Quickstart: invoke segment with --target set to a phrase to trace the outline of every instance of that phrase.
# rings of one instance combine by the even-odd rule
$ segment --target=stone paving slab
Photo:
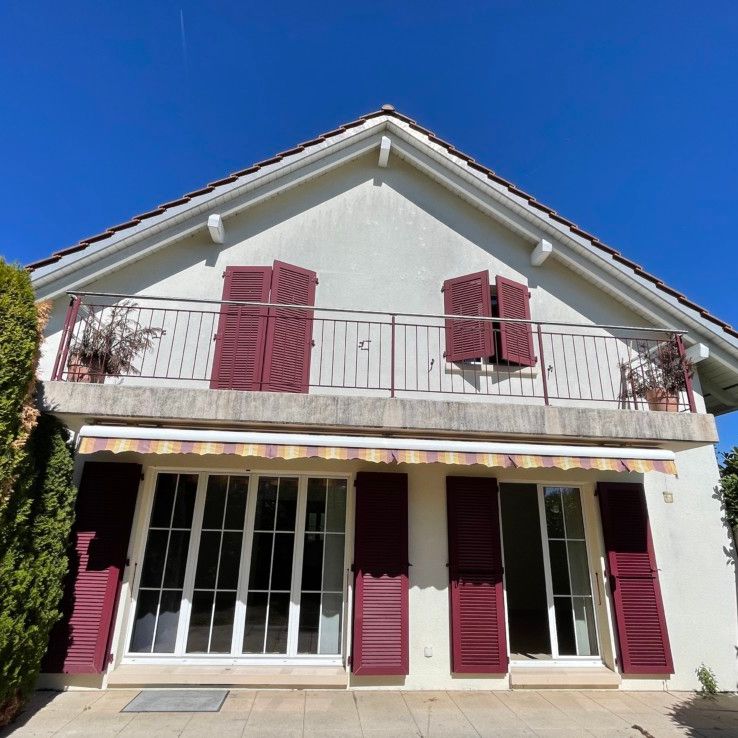
[[[105,736],[195,738],[200,735],[221,738],[318,738],[467,738],[538,736],[574,738],[581,736],[648,738],[738,736],[738,696],[730,694],[707,700],[691,693],[598,691],[594,690],[484,691],[304,690],[231,690],[219,713],[124,713],[121,709],[138,694],[138,690],[121,690],[35,693],[16,723],[0,731],[0,738],[34,736],[96,738]]]

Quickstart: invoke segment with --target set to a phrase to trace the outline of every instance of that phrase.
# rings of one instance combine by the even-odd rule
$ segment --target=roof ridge
[[[240,178],[254,173],[263,167],[275,164],[287,157],[335,137],[376,117],[387,116],[395,118],[405,123],[413,130],[427,137],[431,143],[441,146],[451,155],[462,160],[471,168],[498,184],[507,188],[510,193],[525,200],[528,205],[542,212],[556,222],[569,228],[572,233],[589,241],[594,247],[607,254],[614,260],[629,268],[638,276],[654,284],[658,289],[675,298],[681,304],[697,312],[705,319],[719,326],[728,334],[738,338],[738,330],[664,282],[658,277],[644,270],[642,266],[623,256],[621,252],[607,245],[594,236],[559,214],[554,210],[514,184],[478,162],[411,118],[401,113],[389,104],[384,104],[380,109],[364,114],[353,120],[266,159],[255,163],[245,169],[234,172],[225,177],[208,183],[205,187],[186,193],[179,198],[162,204],[152,210],[133,216],[129,220],[111,227],[100,233],[81,240],[76,244],[52,253],[49,257],[27,264],[26,269],[31,271],[58,261],[67,255],[81,251],[93,244],[111,237],[119,232],[136,226],[145,220],[163,214],[169,209],[186,203],[194,198],[211,192],[220,186],[233,183]]]

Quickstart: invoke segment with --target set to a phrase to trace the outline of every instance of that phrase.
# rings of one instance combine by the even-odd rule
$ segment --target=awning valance
[[[605,471],[645,473],[655,471],[676,476],[674,453],[666,450],[625,447],[604,447],[446,440],[436,439],[397,438],[233,431],[112,426],[84,426],[80,432],[79,453],[88,454],[104,451],[116,453],[222,455],[285,459],[320,458],[330,460],[360,460],[378,463],[481,465],[492,468],[523,468],[591,469]]]

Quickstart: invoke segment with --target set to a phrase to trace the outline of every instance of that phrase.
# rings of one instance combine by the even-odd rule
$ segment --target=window
[[[295,475],[180,474],[161,472],[157,476],[128,652],[134,660],[147,654],[199,658],[227,656],[244,660],[320,658],[335,661],[341,658],[346,577],[345,538],[348,487],[346,477]]]
[[[485,320],[446,318],[446,359],[452,362],[481,362],[523,366],[534,366],[536,361],[533,345],[531,325],[527,321],[531,319],[528,286],[497,275],[492,289],[490,285],[488,270],[444,281],[442,289],[444,296],[444,311],[446,315],[477,317]],[[493,322],[492,318],[504,319]]]

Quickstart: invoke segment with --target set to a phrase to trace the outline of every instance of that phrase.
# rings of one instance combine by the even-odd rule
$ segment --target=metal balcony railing
[[[635,409],[663,409],[695,412],[691,374],[680,332],[648,328],[458,316],[398,313],[261,303],[77,292],[71,295],[51,378],[58,381],[164,385],[175,382],[198,387],[223,386],[223,376],[232,376],[235,389],[275,389],[274,375],[283,364],[284,380],[275,382],[281,390],[419,397],[450,395],[472,399],[512,398],[549,405],[596,405]],[[270,322],[280,335],[304,337],[310,347],[294,346],[296,361],[271,362],[271,379],[264,377],[264,357],[255,354],[269,349],[263,336],[270,335]],[[448,359],[449,332],[457,329],[468,339],[490,331],[493,356],[479,356],[456,362]],[[218,341],[233,340],[217,333],[227,318],[242,331],[238,350],[218,348]],[[509,347],[516,341],[529,352],[530,361],[511,360]]]

